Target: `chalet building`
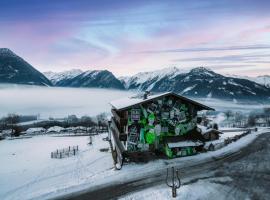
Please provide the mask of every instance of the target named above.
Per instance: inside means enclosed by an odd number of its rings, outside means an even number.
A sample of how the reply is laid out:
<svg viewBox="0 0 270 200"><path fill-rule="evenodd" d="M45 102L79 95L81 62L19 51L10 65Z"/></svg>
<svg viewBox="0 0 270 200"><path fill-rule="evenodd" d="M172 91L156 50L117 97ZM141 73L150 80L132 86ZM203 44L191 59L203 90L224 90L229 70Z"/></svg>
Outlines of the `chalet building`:
<svg viewBox="0 0 270 200"><path fill-rule="evenodd" d="M132 160L139 156L154 155L164 155L171 158L182 156L192 155L199 151L201 151L204 144L204 138L201 133L201 129L197 127L197 112L203 110L215 110L207 106L172 92L162 93L163 94L152 95L145 94L141 96L121 99L111 102L112 122L110 126L110 131L113 138L113 147L117 154L117 158L120 163L122 163L123 159Z"/></svg>
<svg viewBox="0 0 270 200"><path fill-rule="evenodd" d="M205 141L210 141L217 140L219 139L221 134L224 134L220 131L215 129L211 129L207 130L208 131L202 133L203 137L204 137Z"/></svg>

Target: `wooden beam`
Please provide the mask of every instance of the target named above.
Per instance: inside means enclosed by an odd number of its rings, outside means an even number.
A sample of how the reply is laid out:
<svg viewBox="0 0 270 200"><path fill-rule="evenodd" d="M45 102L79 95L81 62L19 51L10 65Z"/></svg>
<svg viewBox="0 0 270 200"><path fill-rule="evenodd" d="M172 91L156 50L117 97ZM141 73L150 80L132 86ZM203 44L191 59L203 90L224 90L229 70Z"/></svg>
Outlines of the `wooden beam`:
<svg viewBox="0 0 270 200"><path fill-rule="evenodd" d="M115 144L118 155L119 153L122 154L125 150L124 146L120 140L114 128L112 126L112 134Z"/></svg>
<svg viewBox="0 0 270 200"><path fill-rule="evenodd" d="M121 119L117 112L113 109L111 111L113 115L113 116L120 125Z"/></svg>
<svg viewBox="0 0 270 200"><path fill-rule="evenodd" d="M113 116L112 121L112 127L115 131L117 135L118 139L120 135L121 134L119 130L115 121L115 119Z"/></svg>

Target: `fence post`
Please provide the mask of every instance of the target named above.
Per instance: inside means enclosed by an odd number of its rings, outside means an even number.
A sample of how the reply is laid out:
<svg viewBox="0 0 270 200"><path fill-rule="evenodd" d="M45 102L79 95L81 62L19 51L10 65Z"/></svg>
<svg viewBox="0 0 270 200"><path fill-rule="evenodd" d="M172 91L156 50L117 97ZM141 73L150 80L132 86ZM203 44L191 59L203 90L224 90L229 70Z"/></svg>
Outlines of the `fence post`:
<svg viewBox="0 0 270 200"><path fill-rule="evenodd" d="M70 145L69 147L69 152L70 150Z"/></svg>
<svg viewBox="0 0 270 200"><path fill-rule="evenodd" d="M73 149L73 152L75 156L75 151L77 150Z"/></svg>
<svg viewBox="0 0 270 200"><path fill-rule="evenodd" d="M51 152L51 158L53 158L53 152Z"/></svg>
<svg viewBox="0 0 270 200"><path fill-rule="evenodd" d="M60 159L62 159L62 152L60 152Z"/></svg>

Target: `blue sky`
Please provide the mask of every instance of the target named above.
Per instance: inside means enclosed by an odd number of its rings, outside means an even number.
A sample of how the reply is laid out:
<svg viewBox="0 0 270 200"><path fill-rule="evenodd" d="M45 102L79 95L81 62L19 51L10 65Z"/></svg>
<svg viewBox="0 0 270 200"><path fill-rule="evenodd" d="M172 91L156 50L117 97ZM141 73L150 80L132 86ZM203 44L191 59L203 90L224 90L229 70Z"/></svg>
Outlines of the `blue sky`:
<svg viewBox="0 0 270 200"><path fill-rule="evenodd" d="M190 68L198 66L205 66L223 74L234 74L254 76L265 74L270 74L270 62L269 58L270 52L270 1L232 0L204 0L190 1L180 0L156 1L138 0L134 1L108 0L61 0L55 1L49 0L45 1L29 0L0 0L0 46L9 48L24 58L40 71L59 71L79 68L84 70L99 69L108 69L118 76L123 75L130 75L142 71L154 70L174 66L181 68Z"/></svg>

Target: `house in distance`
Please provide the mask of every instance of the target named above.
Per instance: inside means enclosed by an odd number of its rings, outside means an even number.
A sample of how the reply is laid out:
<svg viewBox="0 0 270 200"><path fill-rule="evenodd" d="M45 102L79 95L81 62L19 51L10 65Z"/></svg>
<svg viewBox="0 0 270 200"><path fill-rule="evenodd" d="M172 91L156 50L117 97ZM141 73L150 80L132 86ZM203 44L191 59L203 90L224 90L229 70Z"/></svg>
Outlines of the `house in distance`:
<svg viewBox="0 0 270 200"><path fill-rule="evenodd" d="M125 159L134 161L157 155L164 155L171 158L182 156L192 155L199 151L201 151L204 144L204 138L201 133L201 129L197 128L197 112L203 110L214 110L214 109L185 97L179 95L173 92L167 92L161 94L153 95L149 95L149 93L139 96L120 99L111 102L112 122L110 126L110 131L113 138L113 147L117 155L117 159L121 165L124 158Z"/></svg>

